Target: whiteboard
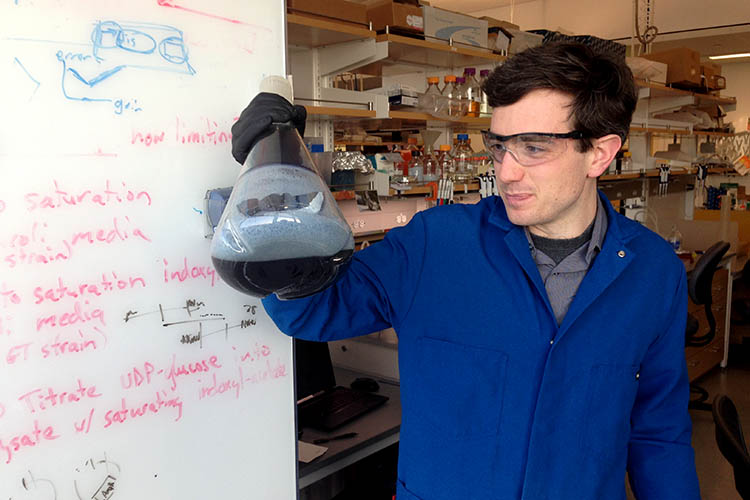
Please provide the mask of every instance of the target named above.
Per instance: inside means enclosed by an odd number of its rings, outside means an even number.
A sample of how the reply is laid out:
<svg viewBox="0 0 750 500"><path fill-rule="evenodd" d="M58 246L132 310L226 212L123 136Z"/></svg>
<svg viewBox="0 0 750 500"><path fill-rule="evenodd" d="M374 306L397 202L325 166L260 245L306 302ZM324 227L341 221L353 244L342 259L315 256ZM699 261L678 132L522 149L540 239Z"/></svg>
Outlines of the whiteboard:
<svg viewBox="0 0 750 500"><path fill-rule="evenodd" d="M0 492L2 500L155 499L284 499L296 497L296 447L291 339L278 332L257 301L227 287L212 270L203 201L207 189L233 185L239 169L230 155L231 126L267 74L285 74L284 1L180 0L6 0L0 4L0 274Z"/></svg>

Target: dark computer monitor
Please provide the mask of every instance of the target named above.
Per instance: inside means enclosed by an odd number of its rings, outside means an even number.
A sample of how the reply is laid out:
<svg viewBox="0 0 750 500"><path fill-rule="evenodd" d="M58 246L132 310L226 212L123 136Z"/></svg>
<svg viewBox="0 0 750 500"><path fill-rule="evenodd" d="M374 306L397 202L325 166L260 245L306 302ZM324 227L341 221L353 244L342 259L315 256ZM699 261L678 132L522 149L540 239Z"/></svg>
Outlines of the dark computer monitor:
<svg viewBox="0 0 750 500"><path fill-rule="evenodd" d="M298 339L294 339L295 349L296 387L298 401L325 390L333 388L336 384L333 367L327 342L315 342Z"/></svg>

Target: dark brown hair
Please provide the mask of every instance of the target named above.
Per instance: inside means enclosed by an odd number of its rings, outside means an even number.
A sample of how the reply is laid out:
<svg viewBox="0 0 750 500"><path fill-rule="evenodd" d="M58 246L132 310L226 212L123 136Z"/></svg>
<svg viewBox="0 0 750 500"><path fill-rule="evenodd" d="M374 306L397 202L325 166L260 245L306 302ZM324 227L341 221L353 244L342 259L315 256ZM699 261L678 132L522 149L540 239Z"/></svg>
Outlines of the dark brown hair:
<svg viewBox="0 0 750 500"><path fill-rule="evenodd" d="M482 90L488 95L488 103L493 107L507 106L516 103L532 90L543 89L556 90L572 96L571 115L575 129L584 133L586 138L579 140L578 151L585 152L593 146L590 139L616 133L624 141L628 134L631 120L637 101L637 96L632 73L623 58L597 52L585 45L577 43L550 43L526 50L509 58L504 64L494 69L482 85Z"/></svg>

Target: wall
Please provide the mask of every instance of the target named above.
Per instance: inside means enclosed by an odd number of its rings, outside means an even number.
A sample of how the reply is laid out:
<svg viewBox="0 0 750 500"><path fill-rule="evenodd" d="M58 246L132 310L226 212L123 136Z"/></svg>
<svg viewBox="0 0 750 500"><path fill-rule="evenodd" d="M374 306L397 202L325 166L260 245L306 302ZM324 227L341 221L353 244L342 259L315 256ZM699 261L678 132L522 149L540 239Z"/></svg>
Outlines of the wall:
<svg viewBox="0 0 750 500"><path fill-rule="evenodd" d="M513 22L525 30L540 28L553 29L560 27L577 34L590 34L605 38L618 38L631 36L633 29L633 0L602 1L598 0L577 0L573 9L569 0L538 0L515 5ZM662 32L739 23L750 18L750 2L742 0L713 0L710 5L704 0L660 0L655 3L654 24ZM510 6L471 12L472 16L485 15L510 20ZM452 8L460 10L459 2Z"/></svg>
<svg viewBox="0 0 750 500"><path fill-rule="evenodd" d="M741 118L750 116L750 62L738 63L722 64L722 75L726 76L727 86L726 90L722 91L722 95L733 96L737 98L737 102L736 111L727 113L726 122L732 122ZM735 123L736 131L741 131ZM744 123L748 122L746 117Z"/></svg>

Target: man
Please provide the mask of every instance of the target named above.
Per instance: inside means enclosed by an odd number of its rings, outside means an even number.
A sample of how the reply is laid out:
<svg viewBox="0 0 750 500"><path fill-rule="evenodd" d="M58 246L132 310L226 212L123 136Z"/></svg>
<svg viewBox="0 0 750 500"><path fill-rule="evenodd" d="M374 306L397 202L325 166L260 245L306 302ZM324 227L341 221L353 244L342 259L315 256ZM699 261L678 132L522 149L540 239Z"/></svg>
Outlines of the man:
<svg viewBox="0 0 750 500"><path fill-rule="evenodd" d="M683 347L687 299L685 270L667 243L657 235L616 213L604 196L596 191L596 178L607 168L627 135L636 100L632 74L624 63L576 44L545 45L514 56L492 73L483 87L493 108L490 131L484 132L485 145L493 157L500 195L475 204L442 206L417 214L407 226L391 230L384 240L356 254L344 275L329 289L308 298L284 302L271 295L262 304L282 331L302 339L327 341L360 335L393 326L398 334L402 413L397 499L624 500L626 468L638 500L699 499L687 406L689 390ZM234 155L241 161L250 144L245 133L253 105L232 131L244 140L234 142ZM284 117L300 116L290 107Z"/></svg>

